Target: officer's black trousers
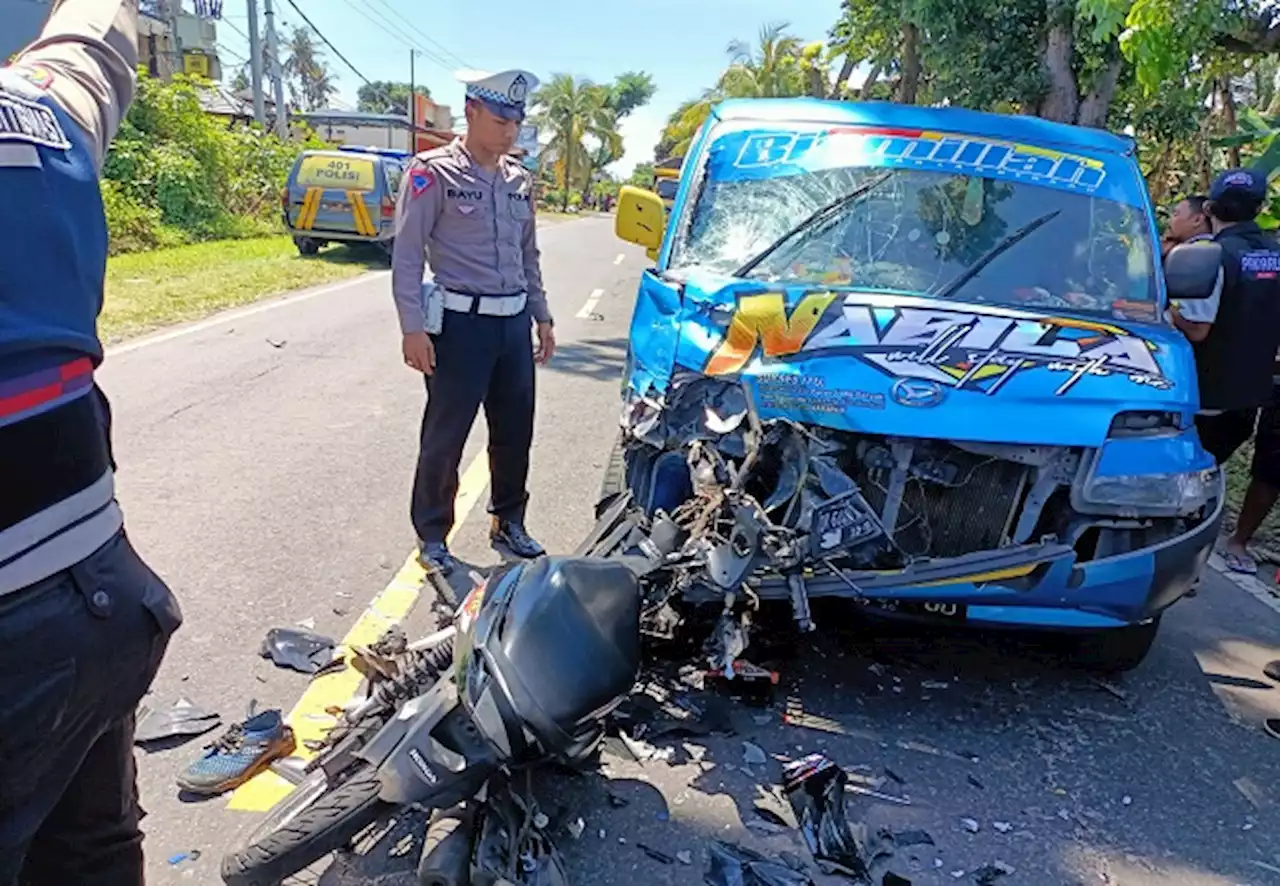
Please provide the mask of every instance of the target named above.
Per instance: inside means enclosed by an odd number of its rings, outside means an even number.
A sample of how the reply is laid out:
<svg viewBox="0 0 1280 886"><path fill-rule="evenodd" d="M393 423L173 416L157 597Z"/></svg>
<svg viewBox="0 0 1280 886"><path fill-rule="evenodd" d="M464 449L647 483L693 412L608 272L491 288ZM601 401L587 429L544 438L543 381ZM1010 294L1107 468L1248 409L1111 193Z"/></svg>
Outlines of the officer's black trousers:
<svg viewBox="0 0 1280 886"><path fill-rule="evenodd" d="M534 418L535 380L530 319L526 311L514 317L497 317L445 311L441 333L432 337L437 360L434 374L425 378L428 396L421 429L421 443L410 512L419 538L426 542L443 542L455 523L454 504L459 482L458 471L465 442L482 402L487 422L491 489L489 512L502 520L523 521Z"/></svg>
<svg viewBox="0 0 1280 886"><path fill-rule="evenodd" d="M182 616L168 588L137 556L122 533L79 564L31 587L0 597L0 886L141 886L144 879L133 745L134 709L150 685Z"/></svg>

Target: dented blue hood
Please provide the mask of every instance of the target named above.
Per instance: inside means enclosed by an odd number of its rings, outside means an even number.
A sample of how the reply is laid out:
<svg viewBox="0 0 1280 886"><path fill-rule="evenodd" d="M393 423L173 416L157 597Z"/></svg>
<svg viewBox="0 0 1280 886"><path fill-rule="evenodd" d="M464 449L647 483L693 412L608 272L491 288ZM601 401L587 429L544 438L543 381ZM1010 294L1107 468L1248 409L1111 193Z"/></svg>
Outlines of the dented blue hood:
<svg viewBox="0 0 1280 886"><path fill-rule="evenodd" d="M641 284L630 337L628 384L633 394L659 399L684 372L746 383L763 418L784 418L843 431L971 441L1078 446L1101 446L1118 413L1129 411L1177 413L1184 428L1191 423L1198 401L1192 350L1178 331L1155 323L1116 321L842 288L786 287L713 275L695 270L678 283L646 271Z"/></svg>

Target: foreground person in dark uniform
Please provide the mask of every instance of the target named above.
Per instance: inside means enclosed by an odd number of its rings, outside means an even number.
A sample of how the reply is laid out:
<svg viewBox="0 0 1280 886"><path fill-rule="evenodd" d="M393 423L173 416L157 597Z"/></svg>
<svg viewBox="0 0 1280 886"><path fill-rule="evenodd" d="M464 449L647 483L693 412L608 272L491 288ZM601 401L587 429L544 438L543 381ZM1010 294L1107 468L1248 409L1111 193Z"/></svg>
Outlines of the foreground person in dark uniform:
<svg viewBox="0 0 1280 886"><path fill-rule="evenodd" d="M122 513L115 500L107 402L93 381L103 353L95 325L102 301L108 237L97 177L108 145L133 95L137 20L136 0L57 0L41 37L0 72L0 411L0 886L136 886L143 883L143 862L132 743L135 707L151 683L182 615L168 588L139 558L124 535Z"/></svg>
<svg viewBox="0 0 1280 886"><path fill-rule="evenodd" d="M401 329L405 364L424 373L428 392L411 511L424 565L449 575L458 565L445 544L454 524L459 465L466 439L482 402L489 430L491 542L500 553L530 559L545 551L524 529L530 449L534 424L535 362L545 363L555 351L553 324L542 285L537 244L532 175L509 155L525 113L526 98L539 83L531 73L515 70L494 74L465 72L467 134L450 145L416 155L404 176L398 201L392 284ZM423 275L428 258L434 281L424 288ZM539 344L534 351L531 327L535 325Z"/></svg>

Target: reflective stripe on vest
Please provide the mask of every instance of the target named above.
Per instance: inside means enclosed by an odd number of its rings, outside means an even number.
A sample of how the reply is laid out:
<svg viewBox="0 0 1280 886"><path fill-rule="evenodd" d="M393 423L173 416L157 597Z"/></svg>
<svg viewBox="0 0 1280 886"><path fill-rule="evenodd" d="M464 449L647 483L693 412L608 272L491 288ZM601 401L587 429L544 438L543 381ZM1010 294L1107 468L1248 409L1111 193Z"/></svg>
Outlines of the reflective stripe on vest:
<svg viewBox="0 0 1280 886"><path fill-rule="evenodd" d="M0 425L11 424L80 395L89 389L93 382L93 365L89 358L85 357L12 380L0 380Z"/></svg>

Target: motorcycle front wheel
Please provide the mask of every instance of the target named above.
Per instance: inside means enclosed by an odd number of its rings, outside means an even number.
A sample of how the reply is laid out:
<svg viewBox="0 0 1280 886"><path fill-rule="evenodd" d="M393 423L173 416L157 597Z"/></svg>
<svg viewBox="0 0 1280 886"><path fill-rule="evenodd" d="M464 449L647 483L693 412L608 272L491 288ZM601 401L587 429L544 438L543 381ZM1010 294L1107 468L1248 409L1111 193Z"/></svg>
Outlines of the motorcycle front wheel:
<svg viewBox="0 0 1280 886"><path fill-rule="evenodd" d="M380 784L375 767L365 766L331 791L322 770L315 771L269 812L265 820L256 828L243 848L224 857L221 870L223 882L229 886L277 886L286 878L304 870L330 853L345 847L363 830L397 807L378 799Z"/></svg>

